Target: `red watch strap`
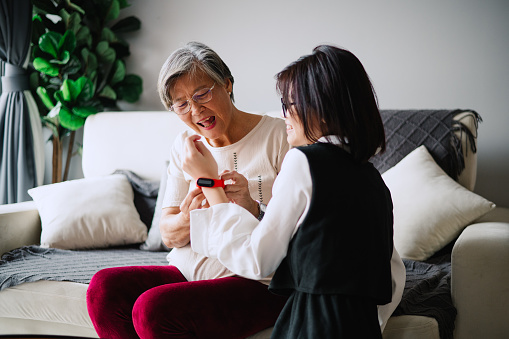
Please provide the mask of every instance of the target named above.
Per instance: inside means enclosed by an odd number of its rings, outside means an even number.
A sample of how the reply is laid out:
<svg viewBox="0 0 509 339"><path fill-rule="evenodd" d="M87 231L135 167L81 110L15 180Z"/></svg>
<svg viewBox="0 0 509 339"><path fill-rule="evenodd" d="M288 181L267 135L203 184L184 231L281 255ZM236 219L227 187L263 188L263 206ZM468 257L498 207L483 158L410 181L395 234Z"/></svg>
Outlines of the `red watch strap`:
<svg viewBox="0 0 509 339"><path fill-rule="evenodd" d="M196 183L197 187L206 187L210 188L215 187L219 187L223 188L225 187L224 180L219 179L203 178L199 178Z"/></svg>

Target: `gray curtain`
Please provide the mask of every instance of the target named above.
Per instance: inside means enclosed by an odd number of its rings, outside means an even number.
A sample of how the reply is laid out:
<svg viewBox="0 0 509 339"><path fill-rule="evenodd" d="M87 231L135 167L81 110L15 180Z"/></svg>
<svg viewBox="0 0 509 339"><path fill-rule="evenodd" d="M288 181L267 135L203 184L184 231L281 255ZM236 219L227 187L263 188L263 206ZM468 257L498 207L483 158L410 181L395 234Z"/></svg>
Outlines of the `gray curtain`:
<svg viewBox="0 0 509 339"><path fill-rule="evenodd" d="M42 183L44 165L43 150L41 144L42 137L41 124L35 103L29 89L29 80L26 68L29 58L31 30L32 5L30 0L0 0L0 65L1 85L0 108L0 204L12 203L31 200L27 190Z"/></svg>

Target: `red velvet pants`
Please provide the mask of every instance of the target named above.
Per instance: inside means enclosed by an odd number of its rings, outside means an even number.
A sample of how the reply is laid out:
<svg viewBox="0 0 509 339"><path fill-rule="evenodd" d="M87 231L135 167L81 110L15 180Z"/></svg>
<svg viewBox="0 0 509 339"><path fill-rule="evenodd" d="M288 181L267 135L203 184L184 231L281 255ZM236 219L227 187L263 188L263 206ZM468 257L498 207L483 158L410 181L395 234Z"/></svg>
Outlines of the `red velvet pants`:
<svg viewBox="0 0 509 339"><path fill-rule="evenodd" d="M175 266L133 266L104 269L96 273L91 280L87 293L87 308L97 334L102 338L244 338L273 325L285 303L286 299L269 292L267 286L256 281L237 277L230 277L211 280L188 282Z"/></svg>

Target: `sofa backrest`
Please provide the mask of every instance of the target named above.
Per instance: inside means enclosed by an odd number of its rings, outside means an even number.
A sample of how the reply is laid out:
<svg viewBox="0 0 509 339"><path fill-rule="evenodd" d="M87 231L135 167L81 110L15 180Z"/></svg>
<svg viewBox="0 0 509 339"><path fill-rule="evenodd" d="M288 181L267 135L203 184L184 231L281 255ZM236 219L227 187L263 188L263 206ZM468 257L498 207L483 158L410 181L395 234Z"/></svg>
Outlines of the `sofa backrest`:
<svg viewBox="0 0 509 339"><path fill-rule="evenodd" d="M175 114L164 111L130 111L128 112L102 112L87 118L84 128L82 167L85 178L110 174L119 169L130 170L147 180L160 180L166 161L169 157L170 148L177 134L187 127Z"/></svg>

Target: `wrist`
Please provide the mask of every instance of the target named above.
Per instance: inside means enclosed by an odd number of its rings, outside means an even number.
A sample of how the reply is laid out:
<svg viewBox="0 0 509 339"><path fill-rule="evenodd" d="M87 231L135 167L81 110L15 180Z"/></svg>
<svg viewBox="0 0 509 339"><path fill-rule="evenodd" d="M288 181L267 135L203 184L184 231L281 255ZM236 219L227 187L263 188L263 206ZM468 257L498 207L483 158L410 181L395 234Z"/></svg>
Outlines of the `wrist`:
<svg viewBox="0 0 509 339"><path fill-rule="evenodd" d="M256 201L257 205L258 203L258 210L259 212L257 218L260 222L263 218L266 210L266 205L257 200Z"/></svg>

